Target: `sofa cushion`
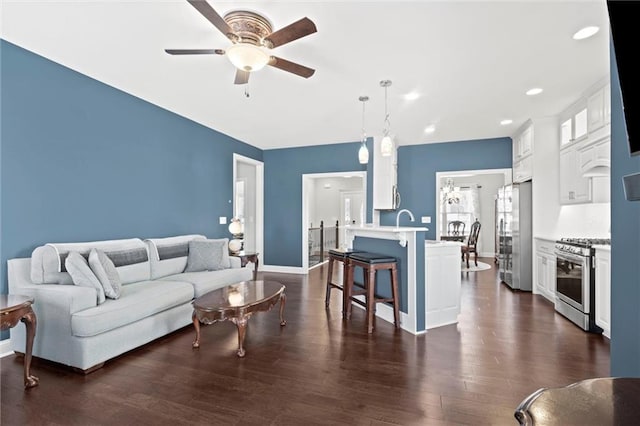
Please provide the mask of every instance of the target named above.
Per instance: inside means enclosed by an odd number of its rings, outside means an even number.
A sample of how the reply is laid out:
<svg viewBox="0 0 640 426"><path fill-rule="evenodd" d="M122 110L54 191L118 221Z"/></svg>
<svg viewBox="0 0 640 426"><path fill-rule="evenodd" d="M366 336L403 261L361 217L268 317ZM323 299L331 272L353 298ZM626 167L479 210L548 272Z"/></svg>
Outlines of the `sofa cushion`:
<svg viewBox="0 0 640 426"><path fill-rule="evenodd" d="M206 293L228 285L243 281L251 280L253 273L251 269L245 268L231 268L227 269L214 271L187 272L166 277L160 279L160 281L166 280L169 281L183 281L192 284L194 289L194 297L199 297Z"/></svg>
<svg viewBox="0 0 640 426"><path fill-rule="evenodd" d="M74 285L96 289L97 297L97 303L101 304L105 302L105 293L101 283L91 269L85 258L78 252L73 251L68 253L65 260L65 266L72 279Z"/></svg>
<svg viewBox="0 0 640 426"><path fill-rule="evenodd" d="M190 302L194 296L193 286L186 282L162 281L154 280L132 283L122 287L121 297L117 300L109 299L101 305L78 312L72 315L71 322L73 336L82 337L94 336L119 327L129 324L182 304Z"/></svg>
<svg viewBox="0 0 640 426"><path fill-rule="evenodd" d="M213 271L230 268L228 245L228 237L221 239L193 240L189 242L189 251L187 263L184 272Z"/></svg>
<svg viewBox="0 0 640 426"><path fill-rule="evenodd" d="M31 262L31 281L36 284L73 284L72 280L64 265L66 257L70 251L77 251L87 259L92 248L101 249L114 263L123 284L150 279L150 264L146 245L141 239L129 239L100 241L76 243L49 243L36 248L32 253Z"/></svg>
<svg viewBox="0 0 640 426"><path fill-rule="evenodd" d="M103 287L106 298L116 299L120 297L121 288L122 286L118 272L112 260L101 250L93 248L89 255L89 265Z"/></svg>
<svg viewBox="0 0 640 426"><path fill-rule="evenodd" d="M204 235L195 234L191 235L184 235L171 237L146 239L145 242L148 246L151 268L151 278L155 279L183 272L187 264L188 253L189 249L189 241L207 239Z"/></svg>

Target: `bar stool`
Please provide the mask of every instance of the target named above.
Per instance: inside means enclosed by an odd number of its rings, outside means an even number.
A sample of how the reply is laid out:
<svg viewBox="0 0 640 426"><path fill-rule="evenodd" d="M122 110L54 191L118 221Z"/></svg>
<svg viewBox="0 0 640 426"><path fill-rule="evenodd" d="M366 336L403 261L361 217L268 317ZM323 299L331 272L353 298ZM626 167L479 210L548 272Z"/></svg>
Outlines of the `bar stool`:
<svg viewBox="0 0 640 426"><path fill-rule="evenodd" d="M397 259L388 255L365 252L362 253L354 253L349 256L348 266L349 270L347 276L348 280L344 290L346 302L347 300L346 315L347 320L351 317L351 302L356 303L366 308L368 334L373 332L374 322L375 307L377 303L393 302L394 324L396 328L400 328L399 313L399 297L397 279ZM376 287L376 275L379 270L389 270L391 277L391 284L392 298L387 298L377 296L375 291ZM357 290L355 289L354 278L355 267L360 267L363 269L364 281L364 287ZM358 295L365 295L365 300L364 302L354 297Z"/></svg>
<svg viewBox="0 0 640 426"><path fill-rule="evenodd" d="M342 313L344 318L346 314L346 310L347 300L344 291L344 283L348 282L347 278L349 271L348 267L349 255L353 253L361 253L362 251L358 250L337 248L329 250L328 267L326 286L325 307L329 307L331 291L334 288L343 291L343 306ZM341 262L343 266L343 274L342 283L333 282L333 276L334 264L337 262Z"/></svg>

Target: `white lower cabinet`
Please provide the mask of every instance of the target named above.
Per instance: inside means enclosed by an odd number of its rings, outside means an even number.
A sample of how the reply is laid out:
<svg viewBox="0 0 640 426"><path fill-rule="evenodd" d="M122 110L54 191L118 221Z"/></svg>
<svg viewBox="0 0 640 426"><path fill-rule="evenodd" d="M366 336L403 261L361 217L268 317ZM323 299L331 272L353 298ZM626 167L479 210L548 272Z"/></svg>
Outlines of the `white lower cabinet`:
<svg viewBox="0 0 640 426"><path fill-rule="evenodd" d="M551 302L555 303L555 296L556 290L555 286L556 276L556 257L554 253L554 241L540 239L536 238L535 265L535 272L533 293L542 295Z"/></svg>
<svg viewBox="0 0 640 426"><path fill-rule="evenodd" d="M596 324L603 329L603 334L610 339L611 296L611 261L610 248L600 248L596 247L595 266L595 311L595 320Z"/></svg>

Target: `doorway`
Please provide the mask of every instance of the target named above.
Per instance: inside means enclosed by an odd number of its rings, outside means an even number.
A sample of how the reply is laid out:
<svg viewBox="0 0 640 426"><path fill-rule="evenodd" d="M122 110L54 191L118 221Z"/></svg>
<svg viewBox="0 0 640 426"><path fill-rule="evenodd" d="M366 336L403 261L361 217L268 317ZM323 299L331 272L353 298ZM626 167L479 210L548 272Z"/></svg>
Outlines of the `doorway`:
<svg viewBox="0 0 640 426"><path fill-rule="evenodd" d="M346 247L344 238L345 232L344 226L357 225L364 223L366 210L366 172L341 172L333 173L306 174L302 176L303 184L302 211L303 215L302 244L302 267L305 272L312 268L322 264L326 261L326 254L330 248Z"/></svg>
<svg viewBox="0 0 640 426"><path fill-rule="evenodd" d="M465 225L464 234L469 234L471 223L477 219L481 224L481 229L478 241L478 257L493 257L497 254L495 198L499 187L512 182L512 169L488 169L486 170L473 170L442 172L436 172L436 222L435 227L438 240L447 233L448 223L455 220L462 221Z"/></svg>
<svg viewBox="0 0 640 426"><path fill-rule="evenodd" d="M248 252L258 252L264 259L263 248L263 163L259 161L238 154L234 154L233 171L233 179L234 183L233 194L233 216L239 219L243 225L244 230L243 234L243 249Z"/></svg>

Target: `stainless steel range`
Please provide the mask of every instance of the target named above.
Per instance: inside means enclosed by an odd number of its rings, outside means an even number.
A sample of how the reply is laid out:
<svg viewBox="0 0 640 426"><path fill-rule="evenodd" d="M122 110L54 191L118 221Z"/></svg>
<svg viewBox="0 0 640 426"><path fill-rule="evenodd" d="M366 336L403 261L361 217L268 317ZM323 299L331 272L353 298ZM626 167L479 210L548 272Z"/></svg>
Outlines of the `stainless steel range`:
<svg viewBox="0 0 640 426"><path fill-rule="evenodd" d="M610 245L610 239L590 238L563 238L555 243L556 264L556 293L555 310L563 315L586 331L597 333L601 333L602 329L595 324L595 279L594 260L595 252L594 245Z"/></svg>

